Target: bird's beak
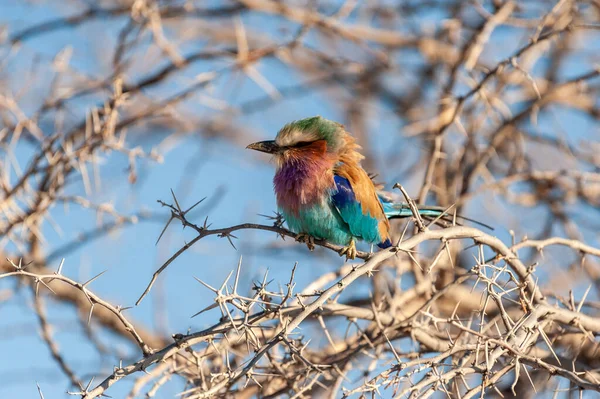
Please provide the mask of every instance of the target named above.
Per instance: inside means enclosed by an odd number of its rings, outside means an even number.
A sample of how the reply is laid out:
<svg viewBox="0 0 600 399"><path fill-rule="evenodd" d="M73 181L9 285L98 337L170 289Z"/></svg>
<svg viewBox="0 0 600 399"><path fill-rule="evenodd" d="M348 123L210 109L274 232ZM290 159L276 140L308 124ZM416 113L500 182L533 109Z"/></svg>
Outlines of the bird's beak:
<svg viewBox="0 0 600 399"><path fill-rule="evenodd" d="M249 145L245 148L254 150L271 154L278 152L281 148L280 146L275 143L277 142L270 140L272 141L266 141L256 142Z"/></svg>

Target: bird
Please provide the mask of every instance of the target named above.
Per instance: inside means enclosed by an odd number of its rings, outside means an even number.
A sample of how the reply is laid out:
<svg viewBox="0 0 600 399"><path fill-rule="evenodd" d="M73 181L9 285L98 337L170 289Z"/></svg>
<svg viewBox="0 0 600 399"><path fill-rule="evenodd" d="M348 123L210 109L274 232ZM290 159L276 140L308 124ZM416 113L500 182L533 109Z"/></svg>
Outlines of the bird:
<svg viewBox="0 0 600 399"><path fill-rule="evenodd" d="M306 243L310 249L314 249L314 239L321 239L340 246L339 256L346 255L346 260L357 257L356 241L361 240L384 249L392 246L389 219L411 217L413 213L407 204L394 202L384 195L378 193L374 183L360 163L365 158L360 152L361 147L343 125L319 116L315 116L290 122L280 129L274 140L261 141L250 144L245 148L273 155L276 166L276 170L273 180L274 191L279 212L283 217L289 229L296 234L296 240ZM432 206L418 206L419 215L430 220L447 216L445 208Z"/></svg>

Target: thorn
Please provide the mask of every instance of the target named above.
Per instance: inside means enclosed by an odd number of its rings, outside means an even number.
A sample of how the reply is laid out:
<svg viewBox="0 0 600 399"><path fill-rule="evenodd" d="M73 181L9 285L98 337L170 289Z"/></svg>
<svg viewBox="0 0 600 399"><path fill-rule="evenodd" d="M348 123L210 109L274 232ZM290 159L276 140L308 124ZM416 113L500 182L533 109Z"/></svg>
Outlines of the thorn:
<svg viewBox="0 0 600 399"><path fill-rule="evenodd" d="M36 382L36 384L40 398L41 399L45 399L41 389L39 383Z"/></svg>
<svg viewBox="0 0 600 399"><path fill-rule="evenodd" d="M42 284L50 291L55 295L57 295L55 291L46 283L42 280L44 279L36 279L36 283L40 283ZM36 284L36 296L38 293L38 284Z"/></svg>
<svg viewBox="0 0 600 399"><path fill-rule="evenodd" d="M204 282L198 278L196 277L194 277L196 280L207 288L215 293L218 293L218 290Z"/></svg>
<svg viewBox="0 0 600 399"><path fill-rule="evenodd" d="M219 304L215 302L215 303L212 304L198 312L191 316L190 318L193 318L209 310L214 309L214 308L219 306Z"/></svg>
<svg viewBox="0 0 600 399"><path fill-rule="evenodd" d="M160 234L155 244L156 245L157 245L168 227L173 219L175 218L173 211L171 211L171 216L163 229Z"/></svg>
<svg viewBox="0 0 600 399"><path fill-rule="evenodd" d="M108 271L109 270L104 270L104 271L93 277L89 280L83 284L82 285L84 288L92 282Z"/></svg>
<svg viewBox="0 0 600 399"><path fill-rule="evenodd" d="M237 237L230 233L223 233L218 235L218 237L222 238L225 237L227 238L232 247L233 247L236 251L237 249L233 243L231 239L231 237L237 239Z"/></svg>
<svg viewBox="0 0 600 399"><path fill-rule="evenodd" d="M226 289L226 285L228 281L232 275L233 274L233 270L231 271L230 271L225 280L219 289L218 292L222 292L225 287Z"/></svg>
<svg viewBox="0 0 600 399"><path fill-rule="evenodd" d="M240 256L236 272L235 280L233 289L233 293L237 295L237 291L240 273L241 269L242 261L242 256Z"/></svg>
<svg viewBox="0 0 600 399"><path fill-rule="evenodd" d="M265 286L269 284L265 281L267 281L267 277L269 272L269 269L267 268L264 275L262 285L262 287L267 287Z"/></svg>
<svg viewBox="0 0 600 399"><path fill-rule="evenodd" d="M88 316L88 320L87 322L88 326L90 325L93 312L93 310L95 305L96 304L92 303L90 308L90 312Z"/></svg>
<svg viewBox="0 0 600 399"><path fill-rule="evenodd" d="M177 208L179 212L179 213L183 213L182 212L181 208L173 191L172 188L170 190L175 203Z"/></svg>
<svg viewBox="0 0 600 399"><path fill-rule="evenodd" d="M57 270L56 274L60 275L62 271L63 266L65 261L65 258L62 258Z"/></svg>
<svg viewBox="0 0 600 399"><path fill-rule="evenodd" d="M93 375L92 377L88 383L85 388L86 393L91 386L93 382L95 377Z"/></svg>
<svg viewBox="0 0 600 399"><path fill-rule="evenodd" d="M204 201L207 197L204 197L189 208L184 212L181 214L184 216L199 204Z"/></svg>
<svg viewBox="0 0 600 399"><path fill-rule="evenodd" d="M577 307L576 312L580 312L583 305L592 286L591 284L590 284L583 295Z"/></svg>

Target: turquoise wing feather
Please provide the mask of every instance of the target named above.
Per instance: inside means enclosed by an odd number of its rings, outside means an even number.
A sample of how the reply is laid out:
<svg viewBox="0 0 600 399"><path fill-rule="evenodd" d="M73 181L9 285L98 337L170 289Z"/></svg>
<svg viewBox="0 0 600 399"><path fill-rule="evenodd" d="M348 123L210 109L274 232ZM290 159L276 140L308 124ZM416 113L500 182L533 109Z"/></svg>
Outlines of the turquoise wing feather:
<svg viewBox="0 0 600 399"><path fill-rule="evenodd" d="M454 215L453 210L437 206L417 205L417 208L420 215L429 220L440 218L439 219L449 223L452 223L455 219L461 221L467 221L489 229L494 231L493 227L481 222L461 215ZM382 204L385 214L388 219L399 218L404 218L414 216L408 204L404 203L398 203L394 202L388 197L380 193L378 196Z"/></svg>
<svg viewBox="0 0 600 399"><path fill-rule="evenodd" d="M363 212L363 207L358 200L348 179L334 174L334 179L336 187L331 199L333 204L338 211L343 220L347 223L349 229L353 236L364 240L371 243L380 243L382 239L379 230L379 220L367 213Z"/></svg>

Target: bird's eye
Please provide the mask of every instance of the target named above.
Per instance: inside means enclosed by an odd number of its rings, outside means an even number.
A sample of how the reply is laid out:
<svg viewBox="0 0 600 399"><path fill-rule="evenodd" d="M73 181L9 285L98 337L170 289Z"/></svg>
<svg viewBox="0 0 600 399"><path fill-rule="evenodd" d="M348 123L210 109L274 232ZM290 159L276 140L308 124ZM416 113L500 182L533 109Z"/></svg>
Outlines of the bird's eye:
<svg viewBox="0 0 600 399"><path fill-rule="evenodd" d="M304 141L302 142L298 142L293 145L294 148L298 148L303 147L310 145L314 143L314 141Z"/></svg>

